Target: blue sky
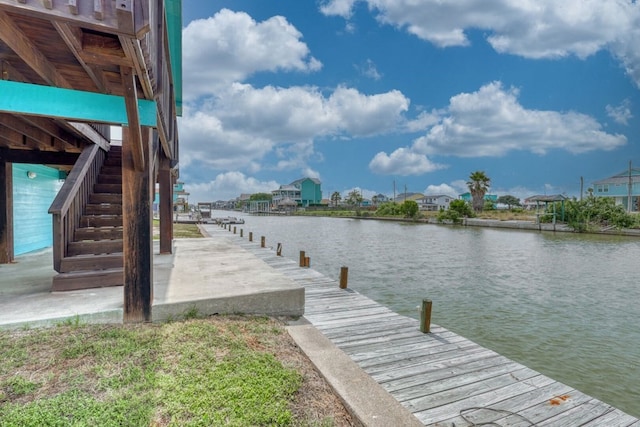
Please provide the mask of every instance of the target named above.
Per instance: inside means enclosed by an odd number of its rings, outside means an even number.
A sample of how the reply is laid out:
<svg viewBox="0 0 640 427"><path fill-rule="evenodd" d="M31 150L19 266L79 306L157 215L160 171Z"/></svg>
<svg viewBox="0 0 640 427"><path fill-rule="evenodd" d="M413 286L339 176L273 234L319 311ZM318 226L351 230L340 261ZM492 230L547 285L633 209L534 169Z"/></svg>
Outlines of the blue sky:
<svg viewBox="0 0 640 427"><path fill-rule="evenodd" d="M190 202L228 200L242 193L268 192L304 176L320 178L325 198L335 191L345 194L356 187L367 197L380 193L390 195L405 191L456 196L466 190L465 183L471 171L482 170L492 179L491 192L499 195L510 194L523 198L535 194L579 195L581 176L586 188L593 182L627 169L629 161L640 167L640 3L629 0L268 0L183 0L183 53L184 115L179 121L180 145L180 180L185 182Z"/></svg>

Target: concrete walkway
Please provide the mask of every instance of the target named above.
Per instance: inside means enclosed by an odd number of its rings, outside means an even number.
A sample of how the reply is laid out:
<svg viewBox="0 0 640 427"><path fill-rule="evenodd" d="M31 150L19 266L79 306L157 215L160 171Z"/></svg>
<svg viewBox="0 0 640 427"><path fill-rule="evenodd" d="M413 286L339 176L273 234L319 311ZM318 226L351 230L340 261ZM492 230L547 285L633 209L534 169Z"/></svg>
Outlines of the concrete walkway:
<svg viewBox="0 0 640 427"><path fill-rule="evenodd" d="M154 258L154 298L152 311L153 321L162 321L172 318L178 318L186 312L195 310L202 315L237 313L269 315L300 316L304 310L304 289L293 281L271 268L228 239L219 236L215 238L191 239L175 239L174 253L169 255L159 255L157 249ZM14 264L0 264L0 328L16 328L30 326L46 326L69 320L77 320L94 323L121 323L123 316L123 287L98 288L66 292L50 292L51 279L54 275L51 249L18 257Z"/></svg>

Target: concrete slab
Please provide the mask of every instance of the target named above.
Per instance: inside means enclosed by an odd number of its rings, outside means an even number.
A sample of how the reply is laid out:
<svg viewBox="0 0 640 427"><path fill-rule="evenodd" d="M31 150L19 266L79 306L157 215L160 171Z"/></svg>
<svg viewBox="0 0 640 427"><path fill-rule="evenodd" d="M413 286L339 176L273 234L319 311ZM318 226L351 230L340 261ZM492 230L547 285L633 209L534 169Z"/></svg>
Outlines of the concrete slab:
<svg viewBox="0 0 640 427"><path fill-rule="evenodd" d="M391 426L416 427L424 425L409 410L404 407L354 362L349 356L339 349L315 327L309 324L300 324L287 326L288 332L321 373L330 385L341 398L348 411L366 427L386 427Z"/></svg>
<svg viewBox="0 0 640 427"><path fill-rule="evenodd" d="M221 232L213 237L200 239L175 239L174 244L174 253L160 255L156 244L154 259L154 298L152 316L155 322L179 317L186 312L195 310L202 315L229 313L299 316L304 313L304 288L292 281L229 240ZM100 288L66 292L50 292L51 280L54 274L51 249L17 257L14 264L0 264L0 328L10 328L48 326L65 321L77 321L99 323L121 323L123 315L123 287Z"/></svg>

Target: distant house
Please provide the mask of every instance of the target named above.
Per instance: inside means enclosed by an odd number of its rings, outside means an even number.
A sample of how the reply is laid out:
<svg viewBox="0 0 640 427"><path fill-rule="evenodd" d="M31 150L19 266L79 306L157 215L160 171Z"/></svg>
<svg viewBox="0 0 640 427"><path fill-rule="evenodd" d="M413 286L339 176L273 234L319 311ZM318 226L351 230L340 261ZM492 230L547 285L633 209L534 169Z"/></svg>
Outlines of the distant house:
<svg viewBox="0 0 640 427"><path fill-rule="evenodd" d="M321 182L315 178L301 178L287 185L281 185L279 189L272 191L272 204L277 207L287 199L295 202L299 205L297 206L306 207L313 205L318 205L322 203L322 197Z"/></svg>
<svg viewBox="0 0 640 427"><path fill-rule="evenodd" d="M630 168L610 177L593 182L593 195L596 197L609 197L614 199L616 204L624 206L629 212L635 212L639 211L640 190L640 168Z"/></svg>
<svg viewBox="0 0 640 427"><path fill-rule="evenodd" d="M188 203L188 197L190 194L184 188L184 182L176 182L173 186L173 208L174 212L180 213L189 211ZM153 205L153 209L154 215L157 215L159 211L159 207L160 193L159 185L156 185L155 191L155 195Z"/></svg>
<svg viewBox="0 0 640 427"><path fill-rule="evenodd" d="M374 206L381 205L379 204L385 203L390 201L390 198L387 196L383 194L377 194L371 198L371 201Z"/></svg>
<svg viewBox="0 0 640 427"><path fill-rule="evenodd" d="M407 200L417 201L418 200L424 197L425 196L421 193L405 192L407 193L402 193L396 197L393 201L400 204Z"/></svg>
<svg viewBox="0 0 640 427"><path fill-rule="evenodd" d="M457 197L460 199L470 203L472 202L472 197L470 192L466 192L466 193L461 194ZM484 196L484 200L486 201L490 201L494 203L497 203L498 196L494 194L485 194Z"/></svg>
<svg viewBox="0 0 640 427"><path fill-rule="evenodd" d="M432 211L447 210L451 201L456 199L454 197L447 195L425 195L423 198L416 200L419 206L420 210L427 211Z"/></svg>

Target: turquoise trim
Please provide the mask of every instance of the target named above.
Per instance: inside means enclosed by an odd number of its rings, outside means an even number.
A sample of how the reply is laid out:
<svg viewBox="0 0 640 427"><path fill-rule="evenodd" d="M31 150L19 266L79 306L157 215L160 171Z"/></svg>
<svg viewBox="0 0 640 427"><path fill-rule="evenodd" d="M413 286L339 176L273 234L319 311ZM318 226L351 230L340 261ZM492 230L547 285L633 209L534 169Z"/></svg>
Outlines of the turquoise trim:
<svg viewBox="0 0 640 427"><path fill-rule="evenodd" d="M24 83L0 80L0 112L27 114L40 116L55 117L72 120L108 123L115 125L127 125L128 121L124 98L117 96ZM138 107L141 126L156 127L156 101L138 99Z"/></svg>
<svg viewBox="0 0 640 427"><path fill-rule="evenodd" d="M182 0L165 0L165 11L167 23L167 30L170 56L175 99L177 115L182 117Z"/></svg>

